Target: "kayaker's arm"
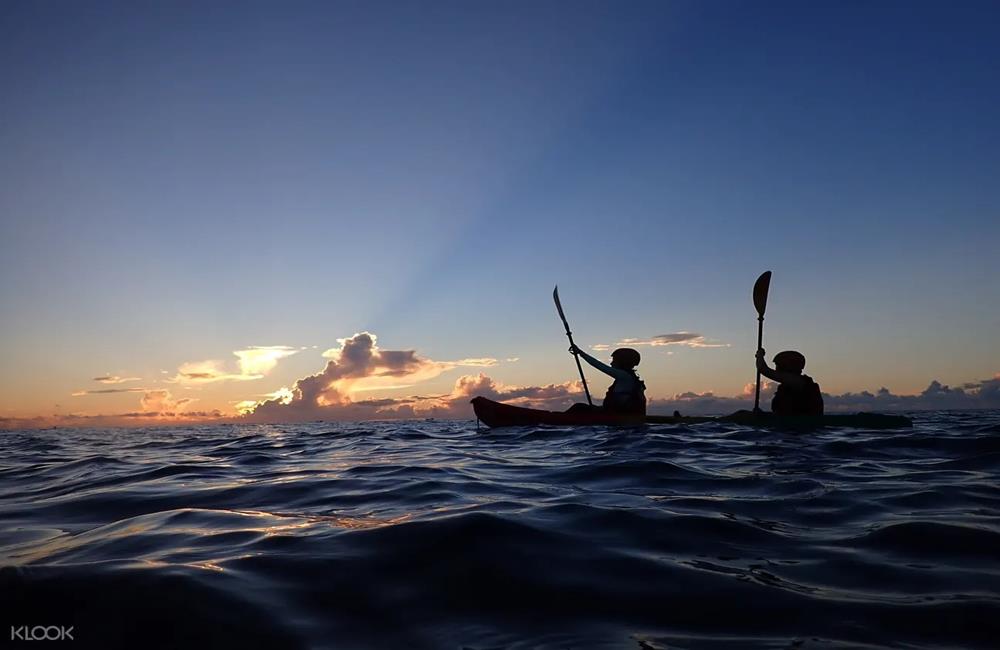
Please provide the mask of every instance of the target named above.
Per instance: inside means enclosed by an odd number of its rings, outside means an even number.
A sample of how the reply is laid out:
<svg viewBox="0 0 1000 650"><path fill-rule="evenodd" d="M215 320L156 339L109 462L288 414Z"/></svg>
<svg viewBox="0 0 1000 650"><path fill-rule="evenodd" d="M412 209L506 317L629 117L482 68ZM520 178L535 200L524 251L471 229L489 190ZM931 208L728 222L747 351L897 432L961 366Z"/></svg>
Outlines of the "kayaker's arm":
<svg viewBox="0 0 1000 650"><path fill-rule="evenodd" d="M628 379L632 377L632 373L626 370L615 368L600 361L576 346L576 353L577 353L593 367L608 375L617 379Z"/></svg>

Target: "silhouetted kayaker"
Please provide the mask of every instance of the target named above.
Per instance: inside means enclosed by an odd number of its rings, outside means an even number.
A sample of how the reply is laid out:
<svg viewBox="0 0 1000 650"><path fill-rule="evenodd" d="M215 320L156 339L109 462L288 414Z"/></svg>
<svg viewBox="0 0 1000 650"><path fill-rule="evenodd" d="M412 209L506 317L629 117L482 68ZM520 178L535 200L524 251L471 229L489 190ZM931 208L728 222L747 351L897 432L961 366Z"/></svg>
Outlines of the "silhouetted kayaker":
<svg viewBox="0 0 1000 650"><path fill-rule="evenodd" d="M772 412L777 415L822 415L824 410L823 400L819 385L810 377L802 373L806 361L804 356L796 351L782 351L774 357L775 370L766 365L765 352L761 347L756 354L756 366L762 375L778 383L779 385L772 401Z"/></svg>
<svg viewBox="0 0 1000 650"><path fill-rule="evenodd" d="M646 410L645 385L634 370L641 360L639 352L630 348L616 349L612 354L612 362L610 366L602 362L580 349L575 344L570 347L570 352L579 355L595 368L614 378L614 382L608 389L603 404L603 408L616 413L644 415ZM585 404L576 404L571 408L578 410L591 407Z"/></svg>

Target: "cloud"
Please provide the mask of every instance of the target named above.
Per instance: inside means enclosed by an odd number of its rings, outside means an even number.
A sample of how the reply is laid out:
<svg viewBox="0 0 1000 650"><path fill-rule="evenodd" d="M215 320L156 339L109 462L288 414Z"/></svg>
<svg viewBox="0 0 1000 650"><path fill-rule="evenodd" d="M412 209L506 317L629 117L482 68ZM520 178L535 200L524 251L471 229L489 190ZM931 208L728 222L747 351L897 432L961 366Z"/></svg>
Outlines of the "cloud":
<svg viewBox="0 0 1000 650"><path fill-rule="evenodd" d="M256 421L297 421L319 419L363 419L367 417L397 417L414 414L423 407L425 411L451 410L450 396L419 398L364 400L351 399L353 394L379 389L384 390L405 388L460 367L493 367L499 362L492 358L467 358L454 361L436 361L418 356L414 350L384 350L378 347L376 336L369 332L359 332L350 337L338 339L339 347L326 350L322 355L329 360L322 372L297 380L292 388L282 389L279 393L252 406L245 401L237 405L246 418Z"/></svg>
<svg viewBox="0 0 1000 650"><path fill-rule="evenodd" d="M154 424L170 424L191 422L224 421L227 416L218 409L197 411L187 410L197 400L192 398L175 398L169 390L161 389L130 388L126 389L106 389L95 391L86 391L73 394L104 393L142 393L140 400L140 410L119 413L99 414L64 413L30 418L8 418L0 417L0 429L35 429L56 426L130 426L141 420L143 426Z"/></svg>
<svg viewBox="0 0 1000 650"><path fill-rule="evenodd" d="M192 403L191 399L174 399L167 390L145 391L141 402L143 411L98 415L70 414L28 417L0 417L0 429L34 429L54 426L121 426L140 421L145 425L211 421L234 422L290 422L308 420L344 420L395 419L419 417L455 418L472 418L470 397L481 395L495 400L550 410L563 410L574 402L582 401L582 388L578 381L540 386L507 386L481 373L459 377L448 394L352 401L348 399L322 406L304 406L291 389L281 389L268 396L267 404L277 403L292 407L286 410L275 407L260 409L262 402L247 400L236 405L248 406L247 416L232 418L219 411L184 411L183 407ZM1000 409L1000 373L992 378L951 387L933 380L924 391L915 395L896 395L885 387L875 391L849 392L837 395L823 394L828 412L952 410ZM754 387L753 382L746 384L739 395L727 396L689 391L649 402L649 413L669 414L676 410L686 415L718 415L752 407ZM773 395L774 384L763 382L760 404L767 408Z"/></svg>
<svg viewBox="0 0 1000 650"><path fill-rule="evenodd" d="M482 373L458 377L450 394L358 400L356 394L377 387L405 387L462 365L493 366L495 361L487 359L465 359L455 362L438 362L418 356L414 350L393 351L380 349L374 334L362 332L340 340L340 347L324 352L329 361L322 372L300 379L290 388L284 388L255 403L245 400L237 405L245 421L287 422L317 420L355 420L418 417L471 417L468 401L475 395L535 408L561 410L582 399L582 386L577 381L539 386L507 386ZM1000 380L1000 376L954 389L934 381L918 396L898 396L883 388L876 393L824 394L827 411L954 409L1000 407ZM752 407L755 383L747 383L739 395L721 396L708 392L682 392L669 397L649 400L650 413L723 414ZM679 332L650 339L648 345L705 345L703 334ZM768 408L776 386L766 381L762 384L761 405ZM622 342L636 344L633 338Z"/></svg>
<svg viewBox="0 0 1000 650"><path fill-rule="evenodd" d="M651 346L655 347L668 346L682 346L696 348L715 348L730 347L730 344L711 341L700 333L682 331L680 332L657 335L647 339L635 338L625 338L616 343L615 347ZM605 351L610 350L612 346L608 344L598 344L590 347L596 351Z"/></svg>
<svg viewBox="0 0 1000 650"><path fill-rule="evenodd" d="M232 403L238 414L243 415L250 413L252 413L258 404L258 400L240 400Z"/></svg>
<svg viewBox="0 0 1000 650"><path fill-rule="evenodd" d="M130 388L98 389L94 390L82 390L71 393L71 396L79 396L101 394L132 393L135 392L144 392L149 389L137 387L132 387Z"/></svg>
<svg viewBox="0 0 1000 650"><path fill-rule="evenodd" d="M476 396L482 396L499 401L504 401L534 408L556 408L560 406L569 407L574 401L583 400L583 390L581 382L575 381L537 386L509 386L496 381L482 372L477 375L466 375L458 379L451 394L446 397L445 401L452 404L459 401L464 402Z"/></svg>
<svg viewBox="0 0 1000 650"><path fill-rule="evenodd" d="M738 410L749 409L753 407L755 384L751 383L744 387L743 391L740 395L732 396L718 396L711 392L700 393L692 391L678 393L670 397L650 400L647 405L647 411L652 414L672 414L675 410L680 412L684 415L719 415L731 413ZM761 407L767 409L773 396L775 386L763 381L761 392Z"/></svg>
<svg viewBox="0 0 1000 650"><path fill-rule="evenodd" d="M113 375L106 375L104 376L94 377L93 380L101 383L110 384L118 384L135 381L141 381L141 378L137 377L121 377Z"/></svg>
<svg viewBox="0 0 1000 650"><path fill-rule="evenodd" d="M294 393L288 387L283 387L271 393L267 393L262 395L268 401L276 401L282 404L289 404L294 398ZM253 412L256 408L263 400L248 399L246 400L239 400L233 403L234 408L239 415L245 415Z"/></svg>
<svg viewBox="0 0 1000 650"><path fill-rule="evenodd" d="M465 358L453 361L437 361L421 357L413 350L383 350L378 347L376 336L366 331L338 341L340 346L323 352L329 360L322 372L298 380L292 388L284 387L256 398L231 402L237 413L251 415L257 419L294 420L328 418L334 410L337 416L351 415L355 420L369 417L385 408L412 404L417 407L448 408L441 395L431 401L422 399L354 400L351 396L365 391L399 389L436 377L444 372L463 367L487 368L499 364L497 359L486 357ZM185 386L226 381L246 381L259 379L274 369L279 361L300 351L289 346L252 346L235 352L236 366L215 360L182 363L175 376L165 381ZM140 406L143 413L182 413L194 400L187 398L176 398L167 390L136 387L80 391L74 395L127 392L141 393Z"/></svg>
<svg viewBox="0 0 1000 650"><path fill-rule="evenodd" d="M187 362L180 365L177 374L165 381L171 383L210 383L222 381L245 381L263 378L263 375L248 375L237 372L232 372L225 369L223 361L212 360Z"/></svg>
<svg viewBox="0 0 1000 650"><path fill-rule="evenodd" d="M498 360L494 358L468 358L453 362L443 362L446 364L453 364L453 367L458 367L462 366L471 367L490 367L498 365Z"/></svg>
<svg viewBox="0 0 1000 650"><path fill-rule="evenodd" d="M227 369L225 362L217 360L209 360L183 363L179 368L176 376L165 381L171 383L180 383L199 384L226 381L249 381L263 378L275 368L279 360L298 353L299 349L288 346L252 346L232 352L237 358L237 368L233 370Z"/></svg>
<svg viewBox="0 0 1000 650"><path fill-rule="evenodd" d="M74 413L26 418L10 418L0 417L0 430L49 428L55 426L65 426L70 427L79 426L98 427L134 426L140 422L142 426L159 425L169 425L181 423L216 422L224 419L224 414L218 410L205 411L167 412L140 411L111 414L78 414Z"/></svg>
<svg viewBox="0 0 1000 650"><path fill-rule="evenodd" d="M322 372L298 380L290 390L291 400L285 395L260 402L247 414L257 419L272 419L291 418L295 420L323 418L331 406L345 406L352 403L348 396L352 389L364 380L368 383L359 387L370 387L374 384L398 383L403 377L413 381L434 376L442 372L440 364L418 357L414 350L382 350L378 348L376 336L368 332L362 332L348 338L338 339L340 347L327 350L322 355L330 360Z"/></svg>
<svg viewBox="0 0 1000 650"><path fill-rule="evenodd" d="M146 390L139 402L143 412L152 412L159 413L168 412L172 414L180 411L182 407L195 401L193 398L174 398L171 394L169 390L162 389Z"/></svg>
<svg viewBox="0 0 1000 650"><path fill-rule="evenodd" d="M300 350L287 346L252 346L246 349L233 352L238 358L241 375L266 375L275 367L280 359L296 354Z"/></svg>
<svg viewBox="0 0 1000 650"><path fill-rule="evenodd" d="M925 390L916 395L896 395L884 386L874 393L867 391L856 393L847 393L830 397L835 407L839 410L867 411L886 410L947 410L1000 408L1000 376L993 378L965 384L961 387L953 388L936 380L932 381Z"/></svg>
<svg viewBox="0 0 1000 650"><path fill-rule="evenodd" d="M883 387L874 392L865 391L836 394L823 393L826 412L886 412L940 410L968 410L1000 408L1000 374L994 378L965 384L961 387L952 388L934 379L922 393L914 395L898 395ZM753 407L754 383L745 385L742 395L728 397L715 395L710 392L702 393L689 392L677 394L669 398L650 400L649 413L669 414L678 409L684 415L724 414L743 409L749 409ZM761 394L761 407L768 409L776 386L764 381Z"/></svg>
<svg viewBox="0 0 1000 650"><path fill-rule="evenodd" d="M512 386L503 384L484 374L459 376L450 393L439 395L373 399L356 401L346 398L325 404L309 403L297 398L298 394L293 390L291 399L278 406L276 400L259 403L253 408L244 408L244 420L256 422L286 422L320 420L347 420L424 418L429 417L444 419L455 418L471 418L473 414L470 403L472 397L480 395L496 400L527 407L554 410L564 410L574 402L583 400L582 384L578 381L538 386Z"/></svg>
<svg viewBox="0 0 1000 650"><path fill-rule="evenodd" d="M182 412L160 411L146 411L123 413L110 416L98 416L96 417L115 418L155 418L168 420L169 422L207 420L215 420L224 418L224 414L216 408L210 411L186 411Z"/></svg>
<svg viewBox="0 0 1000 650"><path fill-rule="evenodd" d="M197 400L191 398L174 398L168 389L153 389L136 387L134 388L100 389L96 390L73 392L72 396L99 394L130 393L142 393L140 400L140 406L144 412L177 412L185 405Z"/></svg>

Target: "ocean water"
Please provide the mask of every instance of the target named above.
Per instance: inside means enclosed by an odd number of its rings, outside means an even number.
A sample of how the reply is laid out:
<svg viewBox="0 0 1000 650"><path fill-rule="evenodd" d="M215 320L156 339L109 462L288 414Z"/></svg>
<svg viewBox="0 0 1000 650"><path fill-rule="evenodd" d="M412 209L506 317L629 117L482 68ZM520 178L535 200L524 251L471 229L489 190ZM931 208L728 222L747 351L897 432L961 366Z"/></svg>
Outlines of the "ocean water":
<svg viewBox="0 0 1000 650"><path fill-rule="evenodd" d="M1000 412L914 413L915 429L890 431L843 429L793 435L718 423L640 428L527 428L477 431L474 422L431 421L130 429L0 432L0 644L35 648L40 642L19 640L26 627L71 628L71 640L41 642L71 647L406 648L656 648L999 647L1000 635Z"/></svg>

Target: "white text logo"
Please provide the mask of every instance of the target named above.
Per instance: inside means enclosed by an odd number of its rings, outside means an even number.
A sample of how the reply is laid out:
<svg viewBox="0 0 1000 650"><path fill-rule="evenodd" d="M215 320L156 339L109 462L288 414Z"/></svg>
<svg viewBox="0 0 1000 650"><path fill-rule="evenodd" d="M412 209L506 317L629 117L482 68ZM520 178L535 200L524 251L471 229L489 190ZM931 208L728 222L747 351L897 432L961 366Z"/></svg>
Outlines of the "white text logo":
<svg viewBox="0 0 1000 650"><path fill-rule="evenodd" d="M39 641L74 640L73 634L74 626L31 626L23 625L21 626L11 626L11 640L30 641Z"/></svg>

